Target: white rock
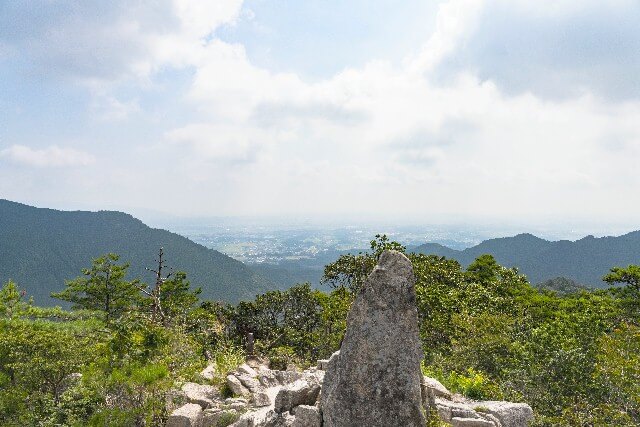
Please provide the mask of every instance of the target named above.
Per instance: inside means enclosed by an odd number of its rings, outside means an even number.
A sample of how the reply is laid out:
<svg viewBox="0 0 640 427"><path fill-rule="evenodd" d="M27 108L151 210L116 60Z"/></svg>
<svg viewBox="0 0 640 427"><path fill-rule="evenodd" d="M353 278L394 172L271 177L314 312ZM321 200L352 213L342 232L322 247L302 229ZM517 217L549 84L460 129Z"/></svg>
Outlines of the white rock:
<svg viewBox="0 0 640 427"><path fill-rule="evenodd" d="M443 397L449 399L451 398L451 393L436 379L430 377L424 376L424 383L428 390L432 392L435 397Z"/></svg>
<svg viewBox="0 0 640 427"><path fill-rule="evenodd" d="M440 398L436 398L435 403L438 414L441 419L447 422L451 423L452 418L456 417L459 418L481 418L472 407L467 404L454 402Z"/></svg>
<svg viewBox="0 0 640 427"><path fill-rule="evenodd" d="M238 411L242 411L246 409L248 405L245 403L239 402L237 402L230 405L229 404L229 409L237 410Z"/></svg>
<svg viewBox="0 0 640 427"><path fill-rule="evenodd" d="M200 372L200 375L204 380L211 381L215 378L216 368L215 364L209 364L205 369Z"/></svg>
<svg viewBox="0 0 640 427"><path fill-rule="evenodd" d="M184 383L182 387L182 391L189 402L200 405L204 409L214 406L216 400L220 400L220 394L217 388L213 386L194 383Z"/></svg>
<svg viewBox="0 0 640 427"><path fill-rule="evenodd" d="M500 401L483 401L474 403L475 408L482 408L481 411L492 415L499 420L503 427L527 427L528 423L533 417L533 413L532 409L528 404L522 403L516 403Z"/></svg>
<svg viewBox="0 0 640 427"><path fill-rule="evenodd" d="M248 412L244 414L234 423L229 427L278 427L286 425L286 417L283 417L271 410L266 412Z"/></svg>
<svg viewBox="0 0 640 427"><path fill-rule="evenodd" d="M175 410L168 418L166 425L166 427L202 427L203 413L200 405L193 403L189 403Z"/></svg>
<svg viewBox="0 0 640 427"><path fill-rule="evenodd" d="M245 396L249 396L250 392L240 381L236 376L230 374L226 376L227 385L234 395Z"/></svg>
<svg viewBox="0 0 640 427"><path fill-rule="evenodd" d="M280 385L280 384L276 376L275 371L267 370L269 371L264 371L259 373L258 378L258 380L262 386L267 387L267 388L274 387Z"/></svg>
<svg viewBox="0 0 640 427"><path fill-rule="evenodd" d="M246 389L253 393L257 392L261 389L261 385L259 381L255 376L251 376L246 373L238 373L234 375Z"/></svg>
<svg viewBox="0 0 640 427"><path fill-rule="evenodd" d="M282 385L286 385L291 384L300 379L304 377L303 373L297 371L289 370L287 371L272 371L274 374L278 384Z"/></svg>
<svg viewBox="0 0 640 427"><path fill-rule="evenodd" d="M251 367L247 364L246 363L241 365L240 365L237 370L238 372L246 374L250 376L251 377L257 377L257 372Z"/></svg>

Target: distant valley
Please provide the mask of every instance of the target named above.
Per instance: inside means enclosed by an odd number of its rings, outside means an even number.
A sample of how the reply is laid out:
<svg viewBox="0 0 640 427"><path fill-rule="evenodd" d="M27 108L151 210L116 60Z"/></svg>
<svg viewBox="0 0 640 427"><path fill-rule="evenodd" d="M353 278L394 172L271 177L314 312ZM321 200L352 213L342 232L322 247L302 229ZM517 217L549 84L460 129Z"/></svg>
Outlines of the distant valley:
<svg viewBox="0 0 640 427"><path fill-rule="evenodd" d="M342 254L367 250L366 242L377 232L365 228L272 230L263 230L261 234L243 228L239 231L223 227L187 237L161 229L150 227L128 214L111 211L61 211L33 207L0 199L0 283L12 279L20 284L41 306L60 303L49 297L50 293L63 289L64 281L80 276L82 268L88 267L92 259L108 252L119 253L122 262L130 262L129 277L149 282L154 278L144 269L153 267L158 247L164 247L168 263L173 269L186 271L193 286L202 286L204 299L216 299L231 302L248 299L268 290L285 289L297 283L310 282L315 287L319 287L325 265L336 260ZM482 254L492 254L501 265L518 268L532 284L568 290L577 289L582 285L605 287L600 278L612 267L640 263L640 230L617 237L585 237L576 241L563 240L551 241L528 234L485 240L474 246L463 248L461 243L475 235L465 230L456 234L430 230L439 243L418 244L422 231L405 228L390 237L408 246L408 251L443 256L456 259L465 267ZM204 246L213 243L229 248L240 247L236 242L250 242L242 247L244 263L217 250ZM455 244L455 250L440 243Z"/></svg>

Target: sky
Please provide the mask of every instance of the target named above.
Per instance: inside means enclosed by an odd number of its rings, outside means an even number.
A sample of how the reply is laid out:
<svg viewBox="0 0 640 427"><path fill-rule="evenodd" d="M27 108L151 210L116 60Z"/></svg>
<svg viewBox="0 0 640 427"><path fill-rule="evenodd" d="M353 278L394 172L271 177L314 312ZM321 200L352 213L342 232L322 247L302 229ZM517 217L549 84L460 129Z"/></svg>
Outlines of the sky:
<svg viewBox="0 0 640 427"><path fill-rule="evenodd" d="M483 0L407 1L377 0L221 0L211 1L173 0L52 0L16 1L0 2L0 197L38 206L66 209L117 209L140 215L153 212L179 217L240 216L299 216L415 218L425 222L446 220L621 223L640 229L640 25L640 3L636 0L556 0Z"/></svg>

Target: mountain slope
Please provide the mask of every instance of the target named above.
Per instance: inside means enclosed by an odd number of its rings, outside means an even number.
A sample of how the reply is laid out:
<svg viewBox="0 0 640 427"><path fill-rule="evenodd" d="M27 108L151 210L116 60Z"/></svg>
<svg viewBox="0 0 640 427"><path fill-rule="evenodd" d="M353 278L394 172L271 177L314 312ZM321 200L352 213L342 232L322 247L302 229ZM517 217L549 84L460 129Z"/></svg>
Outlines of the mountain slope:
<svg viewBox="0 0 640 427"><path fill-rule="evenodd" d="M622 236L597 238L589 236L574 242L565 240L559 241L548 241L529 234L522 234L511 237L487 240L476 246L460 251L432 244L424 244L413 249L414 252L439 255L455 259L465 266L470 264L474 259L483 254L492 254L500 264L511 267L516 267L529 278L531 283L538 283L561 276L583 284L599 287L607 286L601 279L613 266L626 266L630 264L640 264L640 230Z"/></svg>
<svg viewBox="0 0 640 427"><path fill-rule="evenodd" d="M79 211L71 212L37 208L5 200L0 200L0 283L4 283L10 278L26 289L29 295L33 295L38 304L59 304L58 300L49 299L50 292L62 290L65 281L79 276L82 268L91 266L91 259L108 252L115 252L121 256L121 260L131 263L128 277L150 282L154 279L144 268L153 268L158 249L163 245L168 266L176 270L186 271L192 286L202 286L202 298L219 299L231 302L249 298L272 287L269 282L242 263L216 251L195 243L182 236L163 230L150 228L137 219L125 213L109 211L91 212Z"/></svg>

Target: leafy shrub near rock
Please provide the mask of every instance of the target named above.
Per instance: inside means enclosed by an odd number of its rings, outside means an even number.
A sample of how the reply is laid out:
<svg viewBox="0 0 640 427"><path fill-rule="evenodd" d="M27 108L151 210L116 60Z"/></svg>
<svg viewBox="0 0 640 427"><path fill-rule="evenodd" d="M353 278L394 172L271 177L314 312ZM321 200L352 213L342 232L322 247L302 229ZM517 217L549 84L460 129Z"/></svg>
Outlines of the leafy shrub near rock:
<svg viewBox="0 0 640 427"><path fill-rule="evenodd" d="M498 386L493 382L483 373L476 371L471 367L464 373L458 373L454 371L450 372L444 383L450 391L459 393L471 399L478 400L501 400L503 396Z"/></svg>
<svg viewBox="0 0 640 427"><path fill-rule="evenodd" d="M240 416L240 414L236 412L224 412L220 417L217 422L215 427L226 427L232 424L237 421Z"/></svg>
<svg viewBox="0 0 640 427"><path fill-rule="evenodd" d="M430 408L430 410L425 414L426 422L426 427L450 427L450 424L447 423L440 419L440 418L436 409L434 408Z"/></svg>
<svg viewBox="0 0 640 427"><path fill-rule="evenodd" d="M221 386L226 386L226 373L235 369L245 361L245 356L243 351L239 347L232 345L223 346L217 349L218 350L214 353L215 371L214 377L211 382L216 385Z"/></svg>
<svg viewBox="0 0 640 427"><path fill-rule="evenodd" d="M269 361L269 368L273 370L286 370L291 365L300 364L300 361L296 355L295 351L293 348L286 346L282 346L271 349L267 354Z"/></svg>

